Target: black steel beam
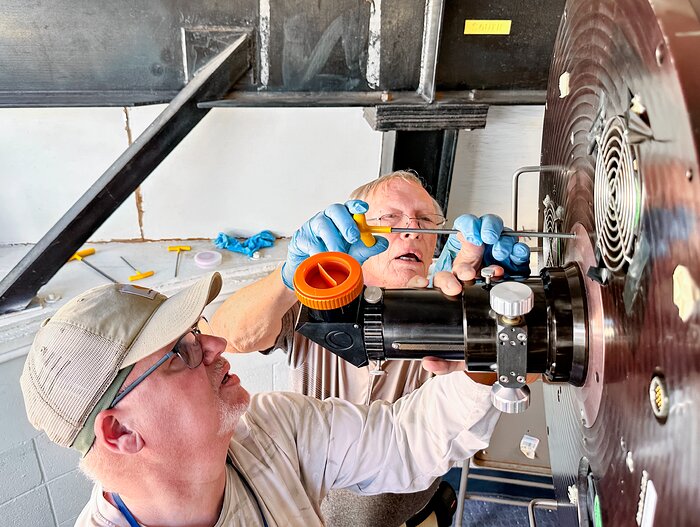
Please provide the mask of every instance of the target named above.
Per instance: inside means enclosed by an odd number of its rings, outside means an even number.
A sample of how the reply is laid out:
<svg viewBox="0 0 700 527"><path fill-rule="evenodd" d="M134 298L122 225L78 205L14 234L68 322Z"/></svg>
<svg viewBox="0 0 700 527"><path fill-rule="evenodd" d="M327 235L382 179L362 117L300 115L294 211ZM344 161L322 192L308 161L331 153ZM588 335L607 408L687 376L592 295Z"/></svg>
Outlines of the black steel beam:
<svg viewBox="0 0 700 527"><path fill-rule="evenodd" d="M379 105L387 107L394 105L427 105L422 97L414 91L386 91L356 92L338 91L316 92L262 91L249 91L244 87L236 86L234 90L221 99L200 103L199 107L371 107ZM470 90L462 91L436 92L437 105L545 105L546 90ZM0 94L0 108L2 105L2 94Z"/></svg>
<svg viewBox="0 0 700 527"><path fill-rule="evenodd" d="M175 96L167 107L155 120L48 232L10 272L0 283L0 314L24 309L36 294L79 248L148 176L187 135L208 112L210 108L199 108L198 102L221 98L250 67L252 62L252 37L243 32L234 42L212 60Z"/></svg>

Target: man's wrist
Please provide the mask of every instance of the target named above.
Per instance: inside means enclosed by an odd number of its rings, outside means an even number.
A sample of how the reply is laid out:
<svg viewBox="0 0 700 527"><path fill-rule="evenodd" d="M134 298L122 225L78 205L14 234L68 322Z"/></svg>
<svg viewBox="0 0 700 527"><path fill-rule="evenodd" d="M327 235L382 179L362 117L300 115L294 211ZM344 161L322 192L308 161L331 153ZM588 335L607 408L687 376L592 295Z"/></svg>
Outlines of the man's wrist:
<svg viewBox="0 0 700 527"><path fill-rule="evenodd" d="M485 385L492 385L496 382L497 378L495 373L487 372L472 372L464 370L465 375L471 378L474 382Z"/></svg>

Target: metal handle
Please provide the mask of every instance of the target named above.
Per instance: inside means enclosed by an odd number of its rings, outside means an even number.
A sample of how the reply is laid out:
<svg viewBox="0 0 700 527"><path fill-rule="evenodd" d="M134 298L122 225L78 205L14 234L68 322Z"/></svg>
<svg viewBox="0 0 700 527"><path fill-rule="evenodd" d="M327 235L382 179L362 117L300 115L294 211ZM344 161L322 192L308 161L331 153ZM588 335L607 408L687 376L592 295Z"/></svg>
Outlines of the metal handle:
<svg viewBox="0 0 700 527"><path fill-rule="evenodd" d="M528 518L530 527L536 527L536 520L534 510L536 507L552 509L557 511L558 505L556 500L540 498L531 500L528 504Z"/></svg>
<svg viewBox="0 0 700 527"><path fill-rule="evenodd" d="M514 173L512 179L512 225L515 230L518 226L517 222L518 210L519 186L519 178L521 174L528 173L537 173L563 171L568 169L566 167L554 165L545 165L543 166L525 166L517 169Z"/></svg>

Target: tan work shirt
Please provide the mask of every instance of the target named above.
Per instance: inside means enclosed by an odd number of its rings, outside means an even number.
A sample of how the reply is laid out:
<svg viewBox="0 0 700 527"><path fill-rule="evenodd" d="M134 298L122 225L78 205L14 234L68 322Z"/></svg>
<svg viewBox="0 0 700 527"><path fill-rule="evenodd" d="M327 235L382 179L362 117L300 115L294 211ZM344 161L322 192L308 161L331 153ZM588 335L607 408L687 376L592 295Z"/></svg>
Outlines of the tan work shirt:
<svg viewBox="0 0 700 527"><path fill-rule="evenodd" d="M281 349L287 353L287 361L291 369L291 387L293 391L318 398L338 397L359 404L368 404L373 401L380 400L392 402L418 388L433 375L421 367L420 361L398 360L385 361L380 365L384 375L372 375L369 371L377 369L377 364L371 360L369 366L358 368L293 330L301 305L297 302L283 317L281 330L273 349Z"/></svg>
<svg viewBox="0 0 700 527"><path fill-rule="evenodd" d="M474 383L461 371L431 379L420 389L392 404L376 402L369 406L357 405L335 398L323 401L293 393L263 393L252 396L250 407L241 420L230 446L229 455L249 483L255 497L248 491L232 467L228 466L222 511L215 527L262 526L257 500L270 527L278 526L307 527L323 525L320 509L321 500L332 488L348 488L360 494L375 494L383 492L413 492L427 487L435 477L445 473L455 462L468 458L477 450L485 448L498 418L498 413L490 403L490 387ZM121 513L104 498L102 489L98 484L76 523L77 527L129 527Z"/></svg>

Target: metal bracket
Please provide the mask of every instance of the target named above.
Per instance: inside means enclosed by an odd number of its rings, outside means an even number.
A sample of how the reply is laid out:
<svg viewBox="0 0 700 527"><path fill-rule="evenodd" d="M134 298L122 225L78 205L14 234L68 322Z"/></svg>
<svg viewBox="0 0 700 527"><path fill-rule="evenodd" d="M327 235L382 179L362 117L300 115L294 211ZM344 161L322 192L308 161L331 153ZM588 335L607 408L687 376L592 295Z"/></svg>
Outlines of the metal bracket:
<svg viewBox="0 0 700 527"><path fill-rule="evenodd" d="M499 381L502 386L509 388L520 388L526 384L527 362L527 336L528 338L527 326L501 325L499 320L497 339L498 337L497 354L497 372Z"/></svg>

